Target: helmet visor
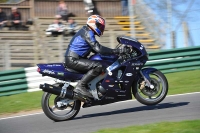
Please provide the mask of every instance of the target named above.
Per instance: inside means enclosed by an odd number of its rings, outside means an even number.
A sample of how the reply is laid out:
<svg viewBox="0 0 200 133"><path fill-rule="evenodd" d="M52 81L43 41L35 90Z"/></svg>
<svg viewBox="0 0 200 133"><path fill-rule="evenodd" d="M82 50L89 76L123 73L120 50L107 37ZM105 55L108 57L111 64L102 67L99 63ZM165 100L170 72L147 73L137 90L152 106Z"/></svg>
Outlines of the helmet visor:
<svg viewBox="0 0 200 133"><path fill-rule="evenodd" d="M98 28L102 33L103 34L105 27L105 25L103 25L100 23L96 23L97 28Z"/></svg>

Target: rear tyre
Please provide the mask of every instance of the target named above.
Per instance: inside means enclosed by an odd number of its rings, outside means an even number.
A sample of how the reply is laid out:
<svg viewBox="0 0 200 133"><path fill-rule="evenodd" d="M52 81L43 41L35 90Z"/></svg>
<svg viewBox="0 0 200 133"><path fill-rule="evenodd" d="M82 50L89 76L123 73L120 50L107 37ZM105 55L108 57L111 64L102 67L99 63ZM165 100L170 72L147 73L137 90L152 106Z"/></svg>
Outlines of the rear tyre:
<svg viewBox="0 0 200 133"><path fill-rule="evenodd" d="M150 87L146 86L144 86L144 80L142 76L138 81L133 83L132 87L132 91L135 98L141 103L147 105L155 105L161 102L166 96L168 92L168 82L164 74L159 71L155 71L149 75L150 77L150 81L153 86L154 84L154 88L152 90Z"/></svg>
<svg viewBox="0 0 200 133"><path fill-rule="evenodd" d="M50 93L46 92L44 92L41 102L43 111L47 117L54 121L61 121L70 120L74 118L78 113L80 110L81 105L81 101L79 100L73 100L64 98L60 98L60 97Z"/></svg>

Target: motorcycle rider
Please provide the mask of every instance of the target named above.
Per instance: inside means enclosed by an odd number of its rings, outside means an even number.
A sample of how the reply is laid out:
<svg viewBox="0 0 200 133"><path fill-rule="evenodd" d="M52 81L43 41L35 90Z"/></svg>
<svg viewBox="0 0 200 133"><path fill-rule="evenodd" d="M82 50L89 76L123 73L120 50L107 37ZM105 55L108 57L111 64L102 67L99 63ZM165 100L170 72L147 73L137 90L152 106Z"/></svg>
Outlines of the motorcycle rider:
<svg viewBox="0 0 200 133"><path fill-rule="evenodd" d="M82 27L73 37L70 42L66 51L65 56L65 64L68 68L84 73L86 73L78 83L73 91L87 97L93 97L87 88L87 84L93 79L102 73L105 69L101 63L97 61L93 61L86 58L91 53L89 52L99 53L103 55L120 54L130 52L130 48L116 49L111 49L107 47L100 45L98 41L95 39L95 35L98 35L99 37L104 34L103 33L105 28L105 19L98 15L93 15L89 17L87 21L87 25Z"/></svg>

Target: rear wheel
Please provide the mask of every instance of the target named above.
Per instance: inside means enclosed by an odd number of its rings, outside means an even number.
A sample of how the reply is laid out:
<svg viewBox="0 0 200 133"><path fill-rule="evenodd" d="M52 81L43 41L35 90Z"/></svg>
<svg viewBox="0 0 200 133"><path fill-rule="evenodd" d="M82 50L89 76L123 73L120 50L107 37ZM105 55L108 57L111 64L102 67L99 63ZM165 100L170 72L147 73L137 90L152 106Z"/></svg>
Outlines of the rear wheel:
<svg viewBox="0 0 200 133"><path fill-rule="evenodd" d="M81 105L81 101L77 100L73 100L64 98L62 98L53 94L46 92L45 91L42 97L42 101L41 102L43 111L47 117L51 119L52 120L57 121L61 121L73 119L78 113L80 109ZM56 86L55 84L54 86Z"/></svg>
<svg viewBox="0 0 200 133"><path fill-rule="evenodd" d="M154 88L151 88L147 86L145 86L145 82L143 78L141 77L138 81L133 84L132 89L133 94L136 99L141 103L147 105L155 105L161 102L166 96L168 92L168 83L166 78L163 73L162 73L159 71L155 71L149 75L150 77L150 81Z"/></svg>

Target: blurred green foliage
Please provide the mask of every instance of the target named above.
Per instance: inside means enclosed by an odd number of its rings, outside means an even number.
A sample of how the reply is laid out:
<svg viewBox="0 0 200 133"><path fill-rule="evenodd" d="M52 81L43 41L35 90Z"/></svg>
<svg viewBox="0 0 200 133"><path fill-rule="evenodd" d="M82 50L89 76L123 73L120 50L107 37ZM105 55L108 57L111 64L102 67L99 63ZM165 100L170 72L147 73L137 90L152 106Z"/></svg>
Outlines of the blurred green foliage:
<svg viewBox="0 0 200 133"><path fill-rule="evenodd" d="M0 3L3 3L9 1L7 0L0 0Z"/></svg>

